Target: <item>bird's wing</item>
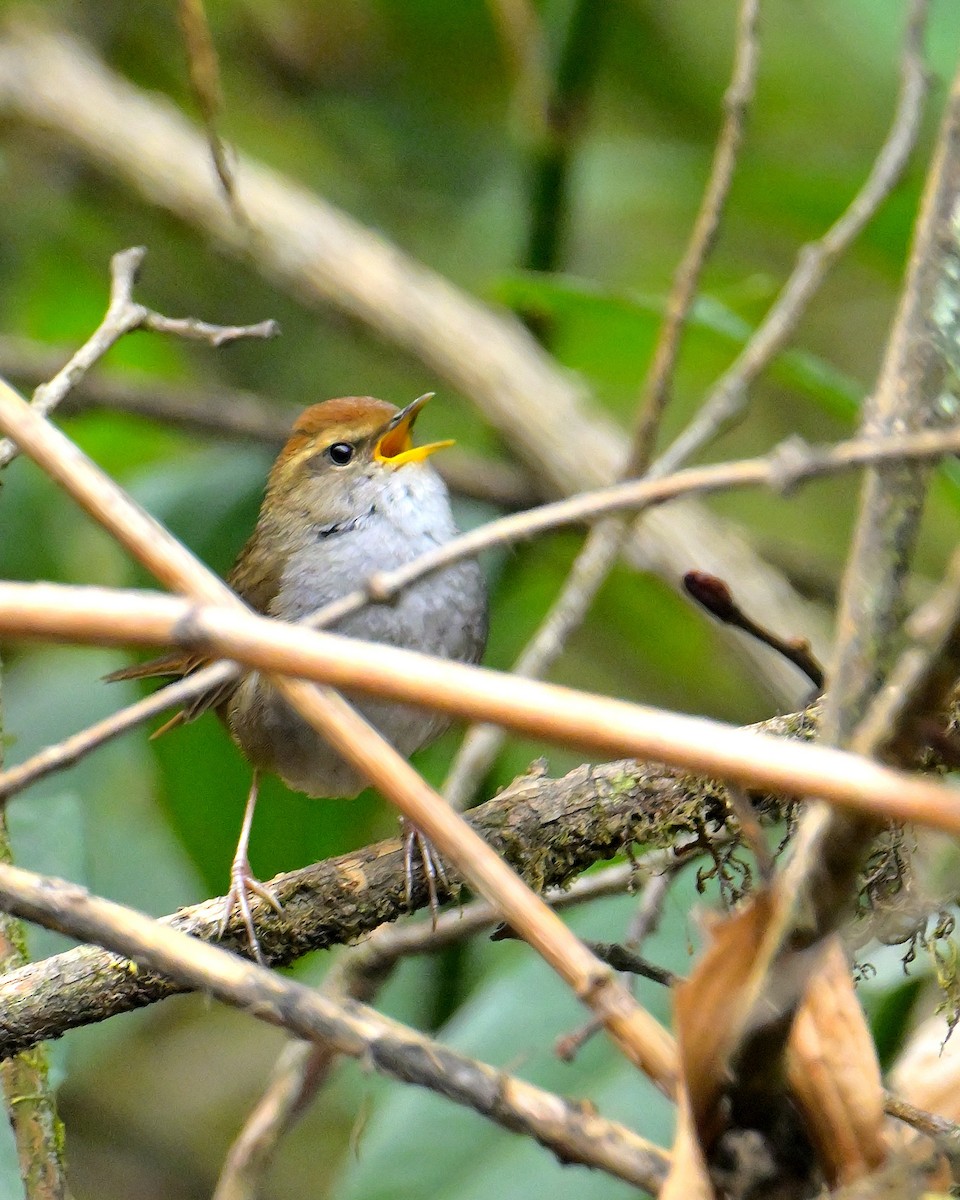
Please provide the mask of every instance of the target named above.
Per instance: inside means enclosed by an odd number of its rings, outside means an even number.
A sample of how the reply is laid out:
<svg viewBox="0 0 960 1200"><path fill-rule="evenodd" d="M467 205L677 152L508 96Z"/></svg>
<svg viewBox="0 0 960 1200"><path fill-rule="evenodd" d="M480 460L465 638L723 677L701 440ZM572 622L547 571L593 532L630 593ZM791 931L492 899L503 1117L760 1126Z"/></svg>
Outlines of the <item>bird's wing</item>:
<svg viewBox="0 0 960 1200"><path fill-rule="evenodd" d="M244 546L227 578L228 585L256 612L266 612L279 587L284 563L275 555L275 568L265 575L261 566L263 559L258 550L256 531ZM210 664L213 660L209 657L187 651L174 651L157 658L112 672L103 678L108 682L153 678L182 678ZM234 679L210 689L196 697L171 719L150 736L156 737L169 730L194 719L212 708L218 708L227 701L238 684Z"/></svg>

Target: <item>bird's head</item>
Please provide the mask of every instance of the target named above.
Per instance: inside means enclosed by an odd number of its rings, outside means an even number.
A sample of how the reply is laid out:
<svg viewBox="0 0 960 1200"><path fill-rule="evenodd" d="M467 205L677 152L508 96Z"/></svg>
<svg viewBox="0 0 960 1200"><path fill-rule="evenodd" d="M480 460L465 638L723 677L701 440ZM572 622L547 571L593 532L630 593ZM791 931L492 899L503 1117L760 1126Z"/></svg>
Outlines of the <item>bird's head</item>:
<svg viewBox="0 0 960 1200"><path fill-rule="evenodd" d="M453 444L450 439L417 446L412 437L413 424L433 393L424 394L402 409L374 397L341 397L308 407L295 422L289 438L270 473L267 496L299 510L316 521L335 520L367 507L392 491L396 473L415 464L421 464L436 451Z"/></svg>

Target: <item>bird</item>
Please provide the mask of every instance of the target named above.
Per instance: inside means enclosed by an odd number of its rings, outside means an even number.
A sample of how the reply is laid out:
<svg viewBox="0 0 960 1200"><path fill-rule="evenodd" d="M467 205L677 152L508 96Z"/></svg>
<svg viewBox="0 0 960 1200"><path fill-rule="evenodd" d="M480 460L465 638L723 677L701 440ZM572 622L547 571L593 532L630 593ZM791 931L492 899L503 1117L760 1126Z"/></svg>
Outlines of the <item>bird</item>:
<svg viewBox="0 0 960 1200"><path fill-rule="evenodd" d="M256 525L226 578L233 591L255 612L289 621L301 621L325 605L363 586L373 573L401 566L458 535L446 486L429 458L452 441L413 444L413 424L433 393L426 393L402 408L370 396L339 397L314 404L300 414L269 473ZM250 905L254 895L282 912L277 896L254 876L249 861L249 843L261 774L276 773L292 790L321 798L354 797L366 786L366 780L293 710L260 671L251 671L196 698L153 736L213 709L253 770L220 929L224 931L238 908L255 958L262 959ZM486 645L489 605L482 572L475 560L466 558L412 584L389 603L370 604L332 627L338 633L468 663L478 662ZM413 705L351 696L359 712L405 757L433 742L449 724L449 717ZM205 666L210 660L184 651L111 673L106 680L181 677ZM407 829L405 841L408 890L413 839L419 839L434 905L433 858L417 830Z"/></svg>

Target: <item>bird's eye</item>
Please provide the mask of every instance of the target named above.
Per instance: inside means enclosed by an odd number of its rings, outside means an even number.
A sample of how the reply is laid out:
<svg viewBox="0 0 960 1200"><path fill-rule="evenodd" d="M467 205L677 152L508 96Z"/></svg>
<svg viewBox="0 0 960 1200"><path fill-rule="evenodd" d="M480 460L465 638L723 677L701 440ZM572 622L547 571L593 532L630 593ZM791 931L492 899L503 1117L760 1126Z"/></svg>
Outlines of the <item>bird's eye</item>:
<svg viewBox="0 0 960 1200"><path fill-rule="evenodd" d="M347 465L352 459L354 454L354 446L348 443L342 442L331 444L326 453L330 460L334 465L341 466Z"/></svg>

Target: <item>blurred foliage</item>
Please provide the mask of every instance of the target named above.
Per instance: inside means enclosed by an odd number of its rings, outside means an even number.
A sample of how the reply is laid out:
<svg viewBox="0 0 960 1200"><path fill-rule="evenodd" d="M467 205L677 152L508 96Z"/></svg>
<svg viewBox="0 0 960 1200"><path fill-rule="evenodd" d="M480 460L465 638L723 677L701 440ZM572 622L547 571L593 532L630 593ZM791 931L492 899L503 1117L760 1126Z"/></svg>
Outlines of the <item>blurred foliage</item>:
<svg viewBox="0 0 960 1200"><path fill-rule="evenodd" d="M227 139L326 196L485 300L534 314L553 354L586 377L602 405L629 427L669 283L708 168L733 49L734 0L608 0L577 133L552 275L532 274L525 256L536 204L535 140L490 11L482 0L207 0L222 65ZM33 129L0 128L0 331L74 347L95 327L105 305L109 254L137 242L150 247L139 295L158 310L232 323L277 317L284 337L218 351L137 333L112 351L108 365L176 382L245 387L288 406L339 394L374 393L398 402L437 385L426 370L337 317L310 312L248 268L218 257L198 234L155 210ZM772 0L765 6L759 94L725 226L690 327L664 436L678 431L761 317L804 241L818 237L854 196L892 115L903 6L887 0ZM70 1035L58 1052L77 1199L207 1197L226 1146L269 1070L279 1035L192 998ZM59 872L153 913L223 890L247 785L247 770L213 718L152 743L140 732L31 792L10 810L21 863ZM560 1169L540 1150L422 1094L345 1070L285 1147L270 1177L267 1196L560 1196L619 1197L629 1189L578 1168ZM788 351L758 386L748 417L709 449L710 458L760 453L792 432L820 441L848 434L878 368L941 99L957 53L952 5L936 4L928 40L935 80L924 140L907 178L827 284ZM586 1095L656 1139L669 1138L668 1113L599 1039L569 1068L552 1059L552 1038L582 1020L569 997L521 947L478 944L434 962L405 964L385 994L385 1010L421 1026L448 1014L443 1032L457 1046L571 1095ZM762 717L767 703L726 643L662 583L619 567L554 675L600 691L740 721ZM227 569L255 517L270 453L160 427L144 420L90 413L64 422L74 438L219 572ZM115 584L149 581L22 460L6 472L0 497L0 577ZM133 693L98 682L116 654L6 646L5 708L11 762L120 705ZM172 0L52 0L32 7L9 0L1 8L73 30L139 86L162 92L194 116ZM789 500L736 493L712 501L814 595L830 597L844 555L858 487L853 478L811 486ZM262 876L390 834L395 822L377 797L316 805L268 781L256 823L252 864ZM582 538L565 531L491 562L494 603L489 664L508 667L556 593ZM478 454L512 456L466 399L444 392L424 417L424 437L452 435ZM956 537L956 483L942 476L931 500L920 567L933 576ZM682 971L691 945L689 885L674 893L650 956ZM875 1005L885 1051L897 1044L914 992L892 977ZM608 939L622 932L633 902L622 899L571 918L577 928ZM560 55L578 0L544 0L538 6L552 62ZM545 748L516 742L503 754L487 787L505 784ZM420 757L427 777L439 784L457 741L452 733ZM578 757L547 749L551 770L567 770ZM324 960L297 967L303 978L319 979ZM464 504L465 525L490 514ZM664 1017L666 997L643 995Z"/></svg>

